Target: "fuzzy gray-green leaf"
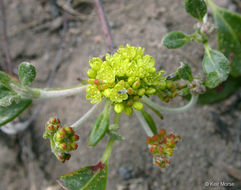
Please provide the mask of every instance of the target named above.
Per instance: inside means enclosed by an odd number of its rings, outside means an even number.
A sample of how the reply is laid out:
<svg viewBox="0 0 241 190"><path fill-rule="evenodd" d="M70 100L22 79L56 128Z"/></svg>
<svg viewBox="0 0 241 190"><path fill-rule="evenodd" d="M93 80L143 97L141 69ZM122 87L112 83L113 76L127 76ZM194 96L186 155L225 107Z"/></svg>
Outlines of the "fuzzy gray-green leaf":
<svg viewBox="0 0 241 190"><path fill-rule="evenodd" d="M162 44L169 49L175 49L180 47L184 45L190 41L190 39L186 35L181 32L178 32L175 31L171 32L167 34L163 37Z"/></svg>
<svg viewBox="0 0 241 190"><path fill-rule="evenodd" d="M31 84L34 80L36 76L36 71L34 66L27 62L24 62L20 64L18 70L18 74L20 82L21 80L22 85L27 86Z"/></svg>
<svg viewBox="0 0 241 190"><path fill-rule="evenodd" d="M221 52L215 50L209 49L211 48L206 48L205 53L202 64L203 65L203 69L207 76L205 81L205 85L210 88L214 88L227 79L230 71L230 68L228 60Z"/></svg>
<svg viewBox="0 0 241 190"><path fill-rule="evenodd" d="M181 62L181 65L178 69L178 74L180 77L181 78L188 81L192 82L193 80L193 78L191 68L187 63Z"/></svg>
<svg viewBox="0 0 241 190"><path fill-rule="evenodd" d="M200 21L202 21L203 18L207 12L207 8L206 4L204 0L185 0L185 8L186 12L190 14L192 16Z"/></svg>
<svg viewBox="0 0 241 190"><path fill-rule="evenodd" d="M241 76L241 15L227 10L219 7L215 5L212 3L210 3L212 12L213 12L215 24L217 25L218 37L218 47L221 52L223 52L226 57L230 59L231 65L231 74L233 77L237 77Z"/></svg>

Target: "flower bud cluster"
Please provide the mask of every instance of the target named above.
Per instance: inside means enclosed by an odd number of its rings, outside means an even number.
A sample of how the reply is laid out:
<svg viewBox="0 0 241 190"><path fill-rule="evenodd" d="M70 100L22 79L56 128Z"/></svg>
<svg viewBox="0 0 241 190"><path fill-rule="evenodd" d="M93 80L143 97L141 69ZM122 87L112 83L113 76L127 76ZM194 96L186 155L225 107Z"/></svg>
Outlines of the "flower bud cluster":
<svg viewBox="0 0 241 190"><path fill-rule="evenodd" d="M49 138L51 143L51 148L54 153L59 160L64 163L65 161L70 159L71 155L68 153L71 151L77 150L78 146L75 142L79 140L79 136L75 134L75 132L73 129L73 128L67 126L62 128L60 120L56 118L52 118L47 122L46 126L46 130L44 134L44 138Z"/></svg>
<svg viewBox="0 0 241 190"><path fill-rule="evenodd" d="M60 127L61 125L60 120L56 118L50 118L45 127L46 129L44 134L43 137L46 138L52 137Z"/></svg>
<svg viewBox="0 0 241 190"><path fill-rule="evenodd" d="M160 89L158 90L158 94L157 94L159 98L163 101L167 103L172 99L176 97L179 93L179 91L183 89L183 85L182 87L179 83L169 80L165 80L167 81L163 81L160 86Z"/></svg>
<svg viewBox="0 0 241 190"><path fill-rule="evenodd" d="M171 134L167 134L165 130L166 129L161 129L159 133L160 134L155 135L151 137L147 137L146 141L149 146L149 150L153 156L153 160L154 164L162 168L164 168L168 165L170 164L170 158L172 155L177 143L180 141L180 136L177 136L172 133Z"/></svg>
<svg viewBox="0 0 241 190"><path fill-rule="evenodd" d="M73 128L69 127L66 126L66 127L60 129L55 133L54 138L53 137L55 143L58 148L59 149L63 152L69 152L78 148L78 145L74 142L79 140L79 136L75 134L75 130L74 132Z"/></svg>
<svg viewBox="0 0 241 190"><path fill-rule="evenodd" d="M140 47L134 47L126 44L126 47L120 46L116 53L112 55L106 53L105 59L103 60L99 58L92 58L89 62L91 69L87 73L89 77L88 81L90 85L86 88L87 93L86 98L90 100L92 104L93 103L100 103L103 97L111 100L114 105L114 109L116 113L121 113L124 111L127 116L132 115L133 111L133 108L137 110L142 110L143 104L139 101L143 96L156 95L167 88L166 81L166 77L162 76L165 71L156 72L154 59L149 55L144 55L144 49Z"/></svg>
<svg viewBox="0 0 241 190"><path fill-rule="evenodd" d="M216 26L211 23L207 22L208 23L203 23L199 22L193 27L198 30L203 34L208 35L210 35L215 32L216 28Z"/></svg>
<svg viewBox="0 0 241 190"><path fill-rule="evenodd" d="M191 84L188 85L188 87L190 90L192 94L196 95L200 94L204 94L206 91L207 90L205 86L203 85L203 81L196 79L194 80L193 80Z"/></svg>

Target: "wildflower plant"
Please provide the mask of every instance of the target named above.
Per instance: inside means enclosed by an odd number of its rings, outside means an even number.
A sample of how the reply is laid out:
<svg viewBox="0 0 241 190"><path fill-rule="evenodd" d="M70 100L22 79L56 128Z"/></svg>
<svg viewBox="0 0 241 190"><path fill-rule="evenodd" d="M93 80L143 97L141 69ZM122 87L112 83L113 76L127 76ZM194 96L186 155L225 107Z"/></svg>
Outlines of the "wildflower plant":
<svg viewBox="0 0 241 190"><path fill-rule="evenodd" d="M157 71L155 65L155 60L151 55L145 54L145 49L141 47L137 47L129 45L121 46L114 52L108 53L103 57L95 57L89 60L89 70L87 71L88 79L83 80L81 84L73 87L61 89L43 89L28 87L34 81L36 74L36 70L30 63L24 62L19 65L18 72L19 80L13 78L4 72L0 72L0 125L2 126L11 121L30 105L34 100L38 100L76 95L86 91L86 99L94 105L87 113L71 125L67 126L63 125L59 118L52 118L46 123L43 137L49 140L52 151L58 160L63 163L69 160L71 156L71 152L77 150L79 137L74 130L79 127L88 119L101 103L105 104L104 109L98 116L93 124L88 140L88 146L96 146L105 136L109 136L109 141L101 159L96 165L88 166L73 172L60 176L58 182L63 186L69 189L74 190L78 189L85 190L89 189L94 190L104 190L107 182L108 164L112 148L115 141L125 139L118 132L120 125L121 116L124 114L128 116L135 114L147 135L146 142L151 155L153 156L153 164L161 168L165 168L171 163L170 159L175 153L175 149L181 137L173 133L169 133L164 129L158 130L156 125L149 112L155 113L161 119L163 119L163 113L177 113L186 111L193 107L196 103L200 94L208 93L222 83L228 79L230 71L236 76L238 71L232 67L241 68L240 59L237 58L241 45L240 38L233 42L232 48L235 53L233 63L236 66L231 65L227 57L230 51L226 48L232 47L228 43L235 38L237 33L241 31L241 26L228 27L227 24L240 23L241 19L240 15L232 13L218 7L210 0L186 0L185 5L186 11L191 15L198 20L193 34L188 35L181 32L171 32L165 35L162 41L163 45L170 49L178 48L192 41L203 44L205 51L202 63L204 73L202 77L193 76L191 66L185 62L181 62L175 73L167 74L164 70ZM190 98L189 103L182 107L174 108L163 106L151 100L152 97L156 97L165 104L178 96ZM209 44L209 36L217 29L218 31L220 51L212 49ZM207 22L207 3L214 13L216 25ZM114 113L114 117L113 122L111 122L111 113ZM232 33L232 37L227 37L228 33Z"/></svg>

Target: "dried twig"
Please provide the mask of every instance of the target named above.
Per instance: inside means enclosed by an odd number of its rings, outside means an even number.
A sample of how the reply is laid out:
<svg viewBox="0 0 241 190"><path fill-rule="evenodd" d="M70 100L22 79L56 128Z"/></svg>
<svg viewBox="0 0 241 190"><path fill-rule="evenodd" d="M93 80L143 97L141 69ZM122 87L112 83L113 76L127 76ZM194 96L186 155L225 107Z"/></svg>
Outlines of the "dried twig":
<svg viewBox="0 0 241 190"><path fill-rule="evenodd" d="M70 6L66 4L57 3L56 6L63 11L64 11L65 15L67 13L69 15L73 15L71 16L77 17L78 20L82 20L82 21L87 19L89 17L85 15L80 13L77 11L76 11Z"/></svg>
<svg viewBox="0 0 241 190"><path fill-rule="evenodd" d="M95 0L95 4L97 9L98 15L101 22L103 31L104 31L105 36L108 47L111 52L115 49L115 47L111 33L111 32L108 21L105 14L101 0Z"/></svg>
<svg viewBox="0 0 241 190"><path fill-rule="evenodd" d="M2 32L2 43L6 59L7 64L7 68L9 73L13 73L13 67L12 62L10 56L9 46L7 32L7 28L6 17L5 13L4 0L0 0L0 17Z"/></svg>

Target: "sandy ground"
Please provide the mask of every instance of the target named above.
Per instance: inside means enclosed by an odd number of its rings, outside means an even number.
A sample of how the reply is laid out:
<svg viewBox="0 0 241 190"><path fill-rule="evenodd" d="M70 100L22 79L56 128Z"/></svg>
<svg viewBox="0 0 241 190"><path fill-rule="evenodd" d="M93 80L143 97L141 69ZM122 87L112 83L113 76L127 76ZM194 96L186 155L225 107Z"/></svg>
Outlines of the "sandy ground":
<svg viewBox="0 0 241 190"><path fill-rule="evenodd" d="M205 105L197 106L189 112L176 115L165 115L165 119L161 121L155 118L159 129L165 127L169 132L173 131L181 136L182 140L172 158L170 167L164 170L152 166L152 158L148 151L145 141L146 136L135 116L122 118L120 132L127 140L115 143L110 162L110 169L107 190L174 190L231 189L236 190L241 189L240 175L241 167L240 127L241 119L240 111L241 103L240 92L223 102L212 106ZM96 163L101 156L107 142L107 137L94 148L88 148L87 143L88 135L95 117L84 124L77 132L80 137L79 148L72 156L71 160L63 164L58 162L50 150L49 142L42 138L45 122L52 116L58 116L65 125L70 125L85 113L91 106L84 94L79 96L46 101L42 110L35 122L25 131L13 137L0 132L0 190L56 190L60 189L55 180L59 175ZM195 44L187 45L177 50L167 50L161 44L161 40L164 34L174 30L178 30L188 33L192 33L195 20L184 12L184 0L118 0L114 1L105 0L103 4L112 29L112 33L117 46L128 43L132 45L145 47L147 53L153 56L156 60L156 67L170 72L175 71L181 61L185 61L191 64L195 74L201 74L201 59L203 55L203 48ZM55 12L46 0L37 1L31 0L7 0L6 5L6 10L10 43L11 56L16 65L27 60L36 66L38 73L36 81L32 86L39 87L45 87L50 72L54 65L60 42L63 16L53 17ZM88 68L88 61L91 57L104 55L108 50L101 27L93 2L89 0L73 1L78 4L73 8L81 15L79 19L71 19L68 23L68 28L65 38L60 65L52 87L65 87L78 84L77 77L86 78L86 72ZM206 187L204 182L219 182L234 183L233 187ZM241 11L236 4L230 0L218 1L221 6L237 11ZM172 105L180 106L186 103L177 99ZM0 62L4 64L4 58L1 46L0 53ZM30 115L40 102L36 102L29 111Z"/></svg>

